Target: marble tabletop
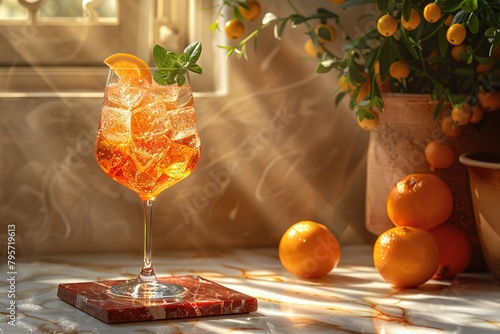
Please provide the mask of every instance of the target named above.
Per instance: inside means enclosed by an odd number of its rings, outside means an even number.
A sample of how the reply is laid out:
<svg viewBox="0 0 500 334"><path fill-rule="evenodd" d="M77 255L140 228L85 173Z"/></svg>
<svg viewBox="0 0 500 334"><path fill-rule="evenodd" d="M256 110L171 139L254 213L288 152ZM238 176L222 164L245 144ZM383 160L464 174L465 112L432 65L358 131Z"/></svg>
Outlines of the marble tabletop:
<svg viewBox="0 0 500 334"><path fill-rule="evenodd" d="M275 248L240 249L221 251L179 251L155 254L154 265L159 276L198 275L224 286L257 298L259 307L256 312L241 314L118 324L109 325L60 300L56 295L59 284L100 280L132 278L137 274L141 261L140 254L76 254L45 256L30 260L17 260L15 274L11 274L5 260L1 267L3 278L0 283L0 333L265 333L413 333L500 333L500 288L488 273L466 273L449 282L430 281L417 289L398 290L382 280L371 263L371 246L343 246L341 262L326 278L311 280L300 279L286 272L280 264ZM15 312L8 311L12 301L15 301Z"/></svg>

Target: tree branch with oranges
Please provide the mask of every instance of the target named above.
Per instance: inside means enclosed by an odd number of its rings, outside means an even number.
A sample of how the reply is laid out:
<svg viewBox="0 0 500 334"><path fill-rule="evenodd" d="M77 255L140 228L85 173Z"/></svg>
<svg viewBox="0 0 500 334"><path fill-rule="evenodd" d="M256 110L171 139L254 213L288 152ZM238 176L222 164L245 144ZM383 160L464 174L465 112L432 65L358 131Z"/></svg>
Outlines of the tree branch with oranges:
<svg viewBox="0 0 500 334"><path fill-rule="evenodd" d="M383 110L384 105L382 97L385 92L429 94L436 103L434 119L443 116L443 131L450 137L458 135L461 127L470 123L477 124L483 121L488 112L500 110L500 3L496 0L388 0L336 0L326 1L324 6L316 9L313 13L301 13L291 0L287 0L291 13L280 17L273 13L262 14L264 10L258 0L226 0L219 6L219 18L227 7L231 8L232 17L227 18L224 33L237 42L232 45L219 46L227 50L227 58L234 54L247 59L247 44L253 42L256 49L259 34L263 29L273 28L276 39L281 40L286 29L301 27L307 35L304 46L305 53L319 63L316 72L324 75L337 69L336 105L345 97L349 98L349 107L355 111L361 126L369 130L377 125L377 113ZM349 7L363 5L377 5L372 15L373 25L358 36L351 38L342 27L338 12ZM339 31L347 42L342 51L343 55L337 55L330 50ZM256 19L263 16L261 25L249 33L245 33L245 21ZM212 25L213 30L219 29L219 19ZM357 19L366 19L366 13Z"/></svg>

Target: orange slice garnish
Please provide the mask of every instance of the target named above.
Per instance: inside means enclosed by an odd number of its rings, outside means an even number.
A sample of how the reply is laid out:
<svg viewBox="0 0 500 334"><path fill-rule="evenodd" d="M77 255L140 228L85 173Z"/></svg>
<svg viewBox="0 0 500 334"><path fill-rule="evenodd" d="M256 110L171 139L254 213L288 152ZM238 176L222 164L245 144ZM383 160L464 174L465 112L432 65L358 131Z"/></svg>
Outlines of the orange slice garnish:
<svg viewBox="0 0 500 334"><path fill-rule="evenodd" d="M107 57L103 62L110 67L117 75L121 77L125 75L134 75L146 80L151 84L152 82L152 78L151 73L149 69L149 65L143 60L134 55L125 53L117 53Z"/></svg>

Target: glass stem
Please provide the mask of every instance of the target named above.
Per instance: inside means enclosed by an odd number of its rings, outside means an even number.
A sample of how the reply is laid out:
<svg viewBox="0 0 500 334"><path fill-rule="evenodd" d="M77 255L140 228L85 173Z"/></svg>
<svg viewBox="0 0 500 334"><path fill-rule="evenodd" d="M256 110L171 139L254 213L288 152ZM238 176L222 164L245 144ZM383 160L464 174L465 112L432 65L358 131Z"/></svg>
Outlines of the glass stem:
<svg viewBox="0 0 500 334"><path fill-rule="evenodd" d="M137 279L138 283L153 283L158 281L153 267L152 258L152 213L153 209L154 199L143 200L144 214L144 256L143 265L140 273Z"/></svg>

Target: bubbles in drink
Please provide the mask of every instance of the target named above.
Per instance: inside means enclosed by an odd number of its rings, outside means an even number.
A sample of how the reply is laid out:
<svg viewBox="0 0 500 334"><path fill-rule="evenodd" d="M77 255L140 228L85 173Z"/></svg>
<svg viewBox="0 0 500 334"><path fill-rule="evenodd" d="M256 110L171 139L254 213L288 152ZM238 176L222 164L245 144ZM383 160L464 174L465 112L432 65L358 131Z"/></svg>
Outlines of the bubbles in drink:
<svg viewBox="0 0 500 334"><path fill-rule="evenodd" d="M101 127L96 152L97 158L102 168L117 181L130 188L140 195L155 196L168 187L178 182L189 175L198 162L200 154L200 142L191 88L187 86L180 87L176 85L162 86L154 84L148 87L141 82L122 78L118 84L113 83L106 88L101 119Z"/></svg>
<svg viewBox="0 0 500 334"><path fill-rule="evenodd" d="M159 168L161 169L163 173L174 179L179 179L186 176L185 174L190 172L193 168L189 169L190 164L197 153L195 149L173 142L168 153L159 164Z"/></svg>
<svg viewBox="0 0 500 334"><path fill-rule="evenodd" d="M192 137L198 133L197 122L195 111L193 107L187 107L170 111L169 114L172 125L172 132L171 136L172 140L178 142L190 137ZM198 145L194 142L192 144L186 143L184 144L194 148Z"/></svg>
<svg viewBox="0 0 500 334"><path fill-rule="evenodd" d="M122 144L123 145L127 144L130 140L131 128L131 114L130 110L109 107L107 106L103 106L101 113L100 131L103 137L114 145Z"/></svg>
<svg viewBox="0 0 500 334"><path fill-rule="evenodd" d="M169 133L171 125L168 115L165 110L165 106L163 102L154 102L135 110L132 115L131 122L132 143L131 144L131 156L140 171L145 171L153 167L163 156L168 150L170 146L170 138Z"/></svg>
<svg viewBox="0 0 500 334"><path fill-rule="evenodd" d="M187 86L181 86L177 91L177 93L175 97L175 104L177 108L181 108L188 105L193 105L192 92L191 87Z"/></svg>
<svg viewBox="0 0 500 334"><path fill-rule="evenodd" d="M116 84L109 85L107 89L107 95L109 100L119 106L128 108L132 108L138 106L141 102L149 87L149 83L136 76L122 76Z"/></svg>

